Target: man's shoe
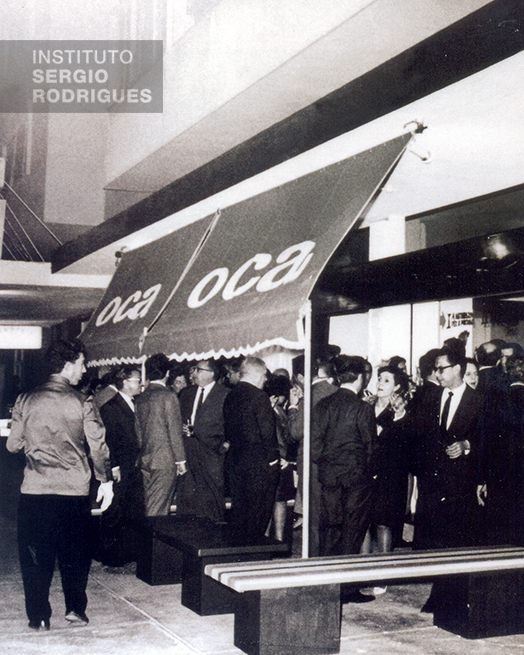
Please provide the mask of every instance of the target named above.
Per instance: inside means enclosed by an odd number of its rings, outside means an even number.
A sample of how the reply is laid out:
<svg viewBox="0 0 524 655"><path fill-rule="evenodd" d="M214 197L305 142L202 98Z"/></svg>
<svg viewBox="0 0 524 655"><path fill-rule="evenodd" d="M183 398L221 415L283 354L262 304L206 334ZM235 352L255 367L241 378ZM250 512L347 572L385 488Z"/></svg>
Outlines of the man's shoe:
<svg viewBox="0 0 524 655"><path fill-rule="evenodd" d="M28 625L31 629L38 631L38 630L42 630L49 631L50 629L50 621L48 620L41 620L39 621L30 621Z"/></svg>
<svg viewBox="0 0 524 655"><path fill-rule="evenodd" d="M71 611L66 614L65 619L73 625L80 626L84 626L88 624L89 620L85 613L83 615L73 611Z"/></svg>

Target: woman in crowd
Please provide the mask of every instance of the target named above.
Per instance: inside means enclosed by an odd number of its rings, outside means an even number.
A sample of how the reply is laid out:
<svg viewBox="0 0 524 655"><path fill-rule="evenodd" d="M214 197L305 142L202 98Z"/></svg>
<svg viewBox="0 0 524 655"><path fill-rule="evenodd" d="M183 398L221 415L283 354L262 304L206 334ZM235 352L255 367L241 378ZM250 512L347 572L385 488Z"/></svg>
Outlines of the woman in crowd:
<svg viewBox="0 0 524 655"><path fill-rule="evenodd" d="M477 389L479 378L479 370L478 363L472 358L466 358L466 368L464 376L464 380L472 389Z"/></svg>
<svg viewBox="0 0 524 655"><path fill-rule="evenodd" d="M406 407L409 389L409 379L405 372L394 366L384 366L379 369L376 393L374 403L379 443L380 445L376 469L378 473L377 479L376 500L372 514L372 522L362 546L362 552L369 553L373 551L372 544L375 538L378 552L390 552L395 544L400 541L407 503L408 475L408 453L409 433Z"/></svg>
<svg viewBox="0 0 524 655"><path fill-rule="evenodd" d="M189 387L189 381L186 367L177 363L170 368L169 376L167 382L167 386L173 390L178 396L184 388Z"/></svg>
<svg viewBox="0 0 524 655"><path fill-rule="evenodd" d="M289 398L291 383L288 378L278 375L272 375L266 384L264 389L268 394L274 411L276 415L276 427L280 458L280 475L273 512L272 521L275 539L283 542L287 510L287 501L293 499L296 492L293 479L293 467L288 458L288 451L292 440L289 434L287 414L284 408ZM271 523L266 534L270 535Z"/></svg>

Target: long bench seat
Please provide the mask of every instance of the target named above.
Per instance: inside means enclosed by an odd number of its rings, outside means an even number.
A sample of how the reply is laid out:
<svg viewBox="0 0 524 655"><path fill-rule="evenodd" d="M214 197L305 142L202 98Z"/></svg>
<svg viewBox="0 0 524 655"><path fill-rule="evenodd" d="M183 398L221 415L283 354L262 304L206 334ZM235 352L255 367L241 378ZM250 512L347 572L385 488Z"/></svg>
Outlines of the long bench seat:
<svg viewBox="0 0 524 655"><path fill-rule="evenodd" d="M506 634L516 634L524 631L524 547L494 547L408 552L368 556L347 556L293 560L274 560L270 562L246 562L233 565L207 565L204 574L237 593L235 616L235 645L251 655L298 655L302 653L338 653L340 647L341 585L368 586L387 583L403 584L413 582L426 582L444 578L449 582L450 611L435 614L435 624L471 639ZM462 601L454 607L454 594L460 595Z"/></svg>

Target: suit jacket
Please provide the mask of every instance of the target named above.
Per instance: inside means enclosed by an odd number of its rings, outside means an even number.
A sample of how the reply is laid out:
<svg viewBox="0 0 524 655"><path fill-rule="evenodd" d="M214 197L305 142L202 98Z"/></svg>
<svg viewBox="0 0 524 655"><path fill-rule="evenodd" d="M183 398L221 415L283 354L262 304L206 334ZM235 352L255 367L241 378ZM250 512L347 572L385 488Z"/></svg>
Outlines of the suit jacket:
<svg viewBox="0 0 524 655"><path fill-rule="evenodd" d="M110 451L112 467L120 466L123 476L130 473L135 467L139 450L138 440L135 427L135 414L121 394L118 393L100 407L100 413L106 429L106 441Z"/></svg>
<svg viewBox="0 0 524 655"><path fill-rule="evenodd" d="M114 385L108 385L97 391L94 395L94 402L98 409L102 408L101 407L118 393L118 391Z"/></svg>
<svg viewBox="0 0 524 655"><path fill-rule="evenodd" d="M178 397L175 393L163 385L152 382L146 390L135 399L136 430L140 449L139 457L140 461L140 468L148 470L175 470L175 463L186 459L182 436L182 422Z"/></svg>
<svg viewBox="0 0 524 655"><path fill-rule="evenodd" d="M212 388L209 392L203 403L198 409L195 417L194 430L195 437L206 447L216 452L220 451L224 442L224 422L223 407L224 401L230 390L216 381ZM180 405L182 420L185 423L191 419L195 398L198 390L198 386L194 385L183 390L180 395Z"/></svg>
<svg viewBox="0 0 524 655"><path fill-rule="evenodd" d="M370 405L362 400L350 389L340 388L334 393L324 398L317 403L313 411L311 450L312 461L319 465L319 479L322 484L332 486L339 484L346 486L372 484L372 477L375 471L378 442L374 410Z"/></svg>
<svg viewBox="0 0 524 655"><path fill-rule="evenodd" d="M416 427L417 432L415 466L415 472L418 476L423 487L428 485L431 492L444 497L470 495L479 480L478 466L480 429L482 406L482 398L476 391L466 385L463 395L447 431L441 431L439 424L441 399L445 389L441 389L439 393L427 395L425 401L417 408ZM457 441L468 440L471 448L470 453L451 460L445 452L446 447Z"/></svg>
<svg viewBox="0 0 524 655"><path fill-rule="evenodd" d="M276 417L267 394L250 383L240 381L230 392L224 401L225 438L230 444L229 458L231 466L241 465L245 468L269 463L279 459L279 451L276 430Z"/></svg>

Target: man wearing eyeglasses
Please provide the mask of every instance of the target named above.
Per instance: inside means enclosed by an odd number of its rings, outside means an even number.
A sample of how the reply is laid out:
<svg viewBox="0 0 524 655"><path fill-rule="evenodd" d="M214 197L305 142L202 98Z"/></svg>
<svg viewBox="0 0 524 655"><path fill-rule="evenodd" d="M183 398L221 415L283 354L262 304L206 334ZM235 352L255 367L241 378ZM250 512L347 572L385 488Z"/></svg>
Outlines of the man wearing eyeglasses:
<svg viewBox="0 0 524 655"><path fill-rule="evenodd" d="M441 392L427 396L417 409L417 435L415 472L417 476L419 493L415 523L415 547L422 549L471 546L478 544L479 532L479 508L477 498L479 429L481 413L481 396L463 381L466 366L464 354L453 348L445 347L438 352L435 363L436 376L441 388ZM436 597L433 592L425 608L428 612L435 610Z"/></svg>
<svg viewBox="0 0 524 655"><path fill-rule="evenodd" d="M188 471L184 477L180 479L177 491L177 514L188 514L207 517L213 520L223 521L225 504L224 491L224 459L227 448L224 437L224 428L223 405L229 390L224 386L216 381L218 376L218 367L214 360L210 359L199 362L195 367L193 375L196 384L183 390L180 395L180 404L183 423L184 441Z"/></svg>
<svg viewBox="0 0 524 655"><path fill-rule="evenodd" d="M478 478L477 467L479 427L481 412L481 396L463 381L466 365L465 358L454 350L446 347L439 351L435 364L436 376L441 388L440 393L431 395L419 408L417 419L417 470L419 490L419 498L417 506L416 545L420 548L437 548L473 545L476 541L474 520L477 515L478 504L476 495Z"/></svg>

